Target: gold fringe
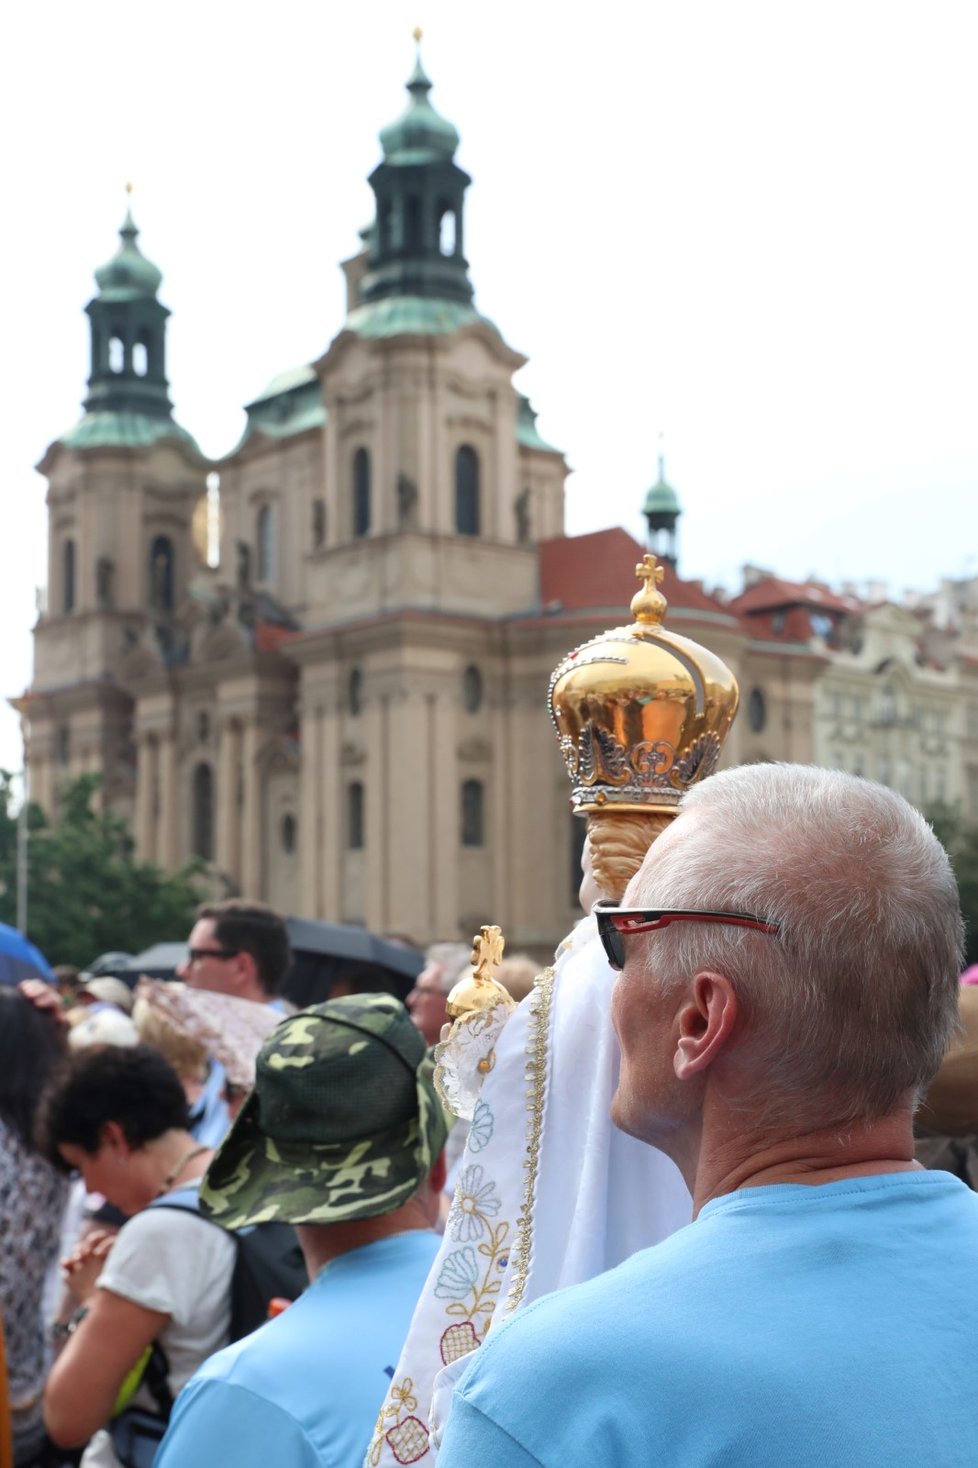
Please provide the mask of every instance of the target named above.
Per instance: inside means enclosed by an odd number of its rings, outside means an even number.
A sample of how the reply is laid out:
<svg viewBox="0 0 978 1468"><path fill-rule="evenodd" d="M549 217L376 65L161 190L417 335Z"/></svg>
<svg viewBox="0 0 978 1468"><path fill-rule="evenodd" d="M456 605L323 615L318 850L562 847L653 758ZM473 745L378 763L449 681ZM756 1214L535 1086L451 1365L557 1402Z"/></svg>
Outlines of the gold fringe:
<svg viewBox="0 0 978 1468"><path fill-rule="evenodd" d="M511 1284L506 1297L503 1314L507 1315L513 1312L521 1302L529 1272L533 1241L533 1216L545 1103L550 1017L555 970L550 966L535 981L530 1013L530 1029L526 1063L528 1131L524 1164L525 1174L522 1203L516 1225L512 1257Z"/></svg>

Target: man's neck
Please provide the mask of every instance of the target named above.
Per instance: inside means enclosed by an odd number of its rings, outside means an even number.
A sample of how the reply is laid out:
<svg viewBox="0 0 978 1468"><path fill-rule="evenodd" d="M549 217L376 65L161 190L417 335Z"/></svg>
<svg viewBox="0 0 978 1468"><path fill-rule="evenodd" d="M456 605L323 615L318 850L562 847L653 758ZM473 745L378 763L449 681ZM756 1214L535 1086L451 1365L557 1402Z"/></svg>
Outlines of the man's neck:
<svg viewBox="0 0 978 1468"><path fill-rule="evenodd" d="M848 1125L811 1129L775 1138L760 1128L751 1130L748 1124L732 1135L727 1127L711 1130L707 1121L691 1168L683 1172L693 1197L693 1218L711 1200L740 1189L790 1183L814 1186L852 1178L915 1170L912 1107L910 1102L882 1118Z"/></svg>
<svg viewBox="0 0 978 1468"><path fill-rule="evenodd" d="M335 1224L296 1224L296 1232L311 1281L328 1263L344 1254L386 1238L409 1231L430 1229L433 1223L419 1199L413 1198L391 1213L371 1218Z"/></svg>

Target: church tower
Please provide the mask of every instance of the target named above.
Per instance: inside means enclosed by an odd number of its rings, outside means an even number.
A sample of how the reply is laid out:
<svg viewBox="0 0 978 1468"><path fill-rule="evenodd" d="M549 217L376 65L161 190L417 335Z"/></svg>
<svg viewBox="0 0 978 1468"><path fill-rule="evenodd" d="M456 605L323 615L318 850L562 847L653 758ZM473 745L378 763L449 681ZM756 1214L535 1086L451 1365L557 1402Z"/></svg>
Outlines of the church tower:
<svg viewBox="0 0 978 1468"><path fill-rule="evenodd" d="M102 776L103 798L130 812L136 783L131 700L116 676L124 653L144 639L154 644L164 664L174 645L174 618L182 591L199 563L192 536L193 511L206 491L207 464L192 437L173 420L165 364L167 308L157 299L162 272L142 254L131 212L127 212L116 253L96 274L97 292L86 308L90 320L91 366L82 420L50 445L37 469L48 478L49 556L47 597L35 630L35 672L29 697L31 797L53 812L63 779L87 771Z"/></svg>
<svg viewBox="0 0 978 1468"><path fill-rule="evenodd" d="M648 491L642 509L648 528L648 549L670 566L673 572L677 571L677 525L682 511L676 491L666 481L664 471L664 457L660 453L658 463L658 480Z"/></svg>

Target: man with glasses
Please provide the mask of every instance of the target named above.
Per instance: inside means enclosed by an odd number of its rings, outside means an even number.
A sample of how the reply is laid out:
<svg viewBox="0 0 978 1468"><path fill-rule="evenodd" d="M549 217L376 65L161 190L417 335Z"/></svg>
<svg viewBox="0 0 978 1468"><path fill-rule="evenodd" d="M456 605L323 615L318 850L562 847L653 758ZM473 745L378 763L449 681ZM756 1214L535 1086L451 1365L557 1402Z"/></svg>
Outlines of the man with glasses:
<svg viewBox="0 0 978 1468"><path fill-rule="evenodd" d="M843 773L799 766L756 765L728 771L685 793L674 825L652 847L620 906L598 905L595 916L610 964L619 971L611 1006L623 1058L611 1115L619 1128L674 1158L691 1190L694 1222L601 1277L544 1298L493 1334L457 1387L439 1459L440 1468L468 1465L666 1464L809 1468L969 1464L978 1440L978 1401L972 1379L978 1324L966 1303L978 1292L978 1198L950 1174L922 1171L914 1161L913 1111L956 1031L961 925L956 885L946 855L921 816L893 791Z"/></svg>
<svg viewBox="0 0 978 1468"><path fill-rule="evenodd" d="M292 957L287 928L282 917L263 903L233 897L223 902L205 903L197 909L196 920L189 939L187 960L177 968L178 977L191 986L266 1004L275 1002L288 974Z"/></svg>

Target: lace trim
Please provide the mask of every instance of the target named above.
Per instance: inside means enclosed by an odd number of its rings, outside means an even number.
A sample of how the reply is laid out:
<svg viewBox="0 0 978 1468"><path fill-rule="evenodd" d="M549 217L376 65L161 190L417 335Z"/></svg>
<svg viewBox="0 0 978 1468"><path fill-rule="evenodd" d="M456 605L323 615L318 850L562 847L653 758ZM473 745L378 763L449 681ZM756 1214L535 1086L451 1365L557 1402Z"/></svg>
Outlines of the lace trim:
<svg viewBox="0 0 978 1468"><path fill-rule="evenodd" d="M525 1072L527 1083L527 1108L528 1122L523 1197L516 1225L512 1258L511 1282L502 1311L503 1317L516 1310L521 1302L529 1273L533 1243L533 1218L545 1105L551 1006L554 981L554 970L551 966L536 978L531 1002L529 1031Z"/></svg>

